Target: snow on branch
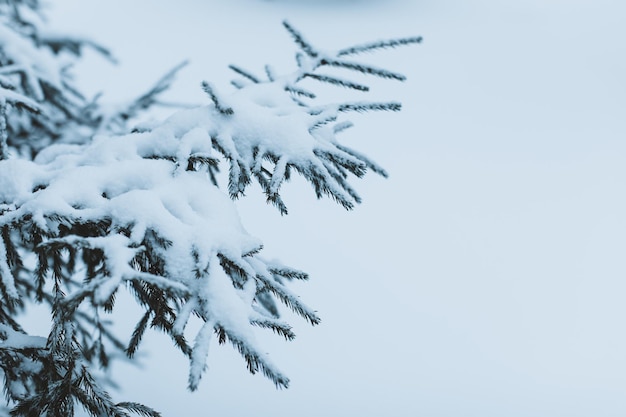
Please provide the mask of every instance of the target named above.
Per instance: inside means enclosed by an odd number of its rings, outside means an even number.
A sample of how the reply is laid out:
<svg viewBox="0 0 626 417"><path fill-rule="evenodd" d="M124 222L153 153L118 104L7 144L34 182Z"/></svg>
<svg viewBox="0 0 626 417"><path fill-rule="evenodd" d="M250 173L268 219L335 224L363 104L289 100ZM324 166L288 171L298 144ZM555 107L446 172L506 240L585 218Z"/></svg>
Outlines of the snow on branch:
<svg viewBox="0 0 626 417"><path fill-rule="evenodd" d="M363 168L371 167L379 175L385 172L360 153L346 153L335 135L345 129L349 122L338 120L340 113L374 111L400 111L401 105L396 102L364 102L315 105L312 101L317 95L300 87L298 83L306 78L325 83L364 92L369 90L368 86L349 80L315 72L321 67L339 67L356 72L404 82L405 76L392 71L353 61L345 61L341 56L390 47L397 47L421 42L421 38L417 37L377 42L340 50L336 52L323 52L314 47L294 26L287 22L282 23L303 52L296 55L298 71L281 77L272 72L266 82L234 66L230 68L255 84L239 86L241 88L229 97L228 119L222 118L221 125L229 127L214 135L215 148L223 154L230 163L229 191L233 199L243 195L252 178L256 179L267 196L267 201L275 205L285 215L288 209L280 196L280 188L293 170L300 173L312 184L317 196L328 195L348 210L361 200L344 175L349 172L361 177ZM224 114L215 94L214 89L210 89L210 95L218 111ZM304 103L300 98L312 100Z"/></svg>
<svg viewBox="0 0 626 417"><path fill-rule="evenodd" d="M112 62L116 62L109 51L91 39L50 30L41 14L39 2L34 0L23 1L12 0L0 2L0 48L2 55L0 66L0 97L10 104L6 112L6 127L2 129L6 144L0 152L5 157L9 152L27 158L33 158L41 150L53 143L87 143L93 135L101 133L123 134L129 131L129 120L151 107L157 105L168 105L159 99L161 94L168 89L175 75L186 63L179 64L145 93L127 103L113 106L103 106L98 101L99 94L93 100L87 100L74 83L70 67L77 61L85 47L93 49Z"/></svg>
<svg viewBox="0 0 626 417"><path fill-rule="evenodd" d="M334 66L402 81L405 77L389 71L339 59L353 50L330 53L318 51L291 25L285 22L285 27L304 53L297 54L298 70L283 76L266 66L267 81L231 65L233 71L247 80L229 95L205 81L201 84L211 103L201 107L181 110L154 128L121 135L98 135L85 144L58 144L45 147L30 161L10 158L0 161L0 294L4 303L31 297L52 306L53 324L46 347L68 370L68 380L58 384L60 390L67 381L80 390L96 393L77 400L92 411L128 409L151 415L133 403L113 404L80 369L98 357L101 364L108 364L109 350L133 356L140 347L143 335L149 327L165 332L190 361L189 388L195 390L206 367L211 337L217 335L218 343L230 342L243 357L251 373L261 372L279 387L287 387L289 381L257 344L253 329L268 329L290 341L294 335L288 323L279 320L281 303L314 326L321 318L288 289L288 280L308 280L308 274L261 258L262 242L245 231L232 200L243 196L249 184L256 179L269 201L284 215L288 211L279 191L295 171L311 184L318 197L329 196L349 210L362 200L350 183L351 176L361 178L368 169L386 177L386 172L367 157L341 144L336 135L353 124L338 119L348 112L401 110L397 102L353 102L318 104L314 94L298 84L306 78L364 92L369 89L360 83L315 73L319 67ZM113 311L117 294L128 289L143 311L127 344L116 340L99 313ZM155 96L168 86L178 66L137 102L137 109L153 102ZM354 52L411 44L411 39L364 45ZM222 191L216 178L220 161L229 165L227 190ZM0 326L12 326L6 340L16 341L20 330L8 321L0 307ZM27 415L42 403L32 396L15 415ZM189 321L202 320L201 328L189 343ZM65 405L59 391L54 404Z"/></svg>
<svg viewBox="0 0 626 417"><path fill-rule="evenodd" d="M5 88L0 88L0 100L15 104L18 108L22 107L33 113L40 113L42 110L40 106L36 102L25 96Z"/></svg>

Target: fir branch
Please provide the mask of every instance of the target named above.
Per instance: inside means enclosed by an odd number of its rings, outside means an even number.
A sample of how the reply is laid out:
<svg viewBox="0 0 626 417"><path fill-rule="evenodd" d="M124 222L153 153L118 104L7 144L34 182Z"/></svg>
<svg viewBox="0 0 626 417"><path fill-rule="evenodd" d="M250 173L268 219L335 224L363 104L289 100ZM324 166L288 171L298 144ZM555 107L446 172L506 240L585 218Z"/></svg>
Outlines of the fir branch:
<svg viewBox="0 0 626 417"><path fill-rule="evenodd" d="M406 77L402 74L396 73L383 69L354 62L340 60L330 59L323 59L319 64L324 65L352 70L366 74L372 75L387 79L392 79L400 81L405 81Z"/></svg>
<svg viewBox="0 0 626 417"><path fill-rule="evenodd" d="M37 114L42 113L42 109L39 104L32 100L26 96L4 88L0 88L0 99L13 104L18 107L23 108L33 113Z"/></svg>
<svg viewBox="0 0 626 417"><path fill-rule="evenodd" d="M350 210L354 208L354 200L346 193L345 193L341 186L335 182L333 178L327 173L326 169L321 161L313 161L307 166L294 165L295 169L308 180L313 187L317 198L321 198L325 195L329 196L346 209Z"/></svg>
<svg viewBox="0 0 626 417"><path fill-rule="evenodd" d="M268 269L270 273L292 280L294 279L301 280L305 281L309 279L309 275L305 272L283 266L270 266Z"/></svg>
<svg viewBox="0 0 626 417"><path fill-rule="evenodd" d="M196 311L199 305L198 302L198 297L193 297L185 302L178 310L178 314L172 326L172 333L175 335L182 336L192 313Z"/></svg>
<svg viewBox="0 0 626 417"><path fill-rule="evenodd" d="M247 71L237 66L231 64L227 67L239 75L253 82L254 83L260 83L261 81L259 78Z"/></svg>
<svg viewBox="0 0 626 417"><path fill-rule="evenodd" d="M297 52L295 56L296 62L298 66L298 68L303 69L306 61L307 61L305 55L300 52Z"/></svg>
<svg viewBox="0 0 626 417"><path fill-rule="evenodd" d="M261 287L270 291L288 307L298 314L309 321L313 325L319 324L321 320L314 311L310 309L305 305L294 295L281 284L264 276L259 274L257 276L257 280L261 285Z"/></svg>
<svg viewBox="0 0 626 417"><path fill-rule="evenodd" d="M137 98L125 110L118 113L118 117L121 117L124 121L136 116L139 111L147 109L158 103L157 97L165 91L169 89L179 71L187 65L188 65L188 61L184 61L177 65L160 78L148 91Z"/></svg>
<svg viewBox="0 0 626 417"><path fill-rule="evenodd" d="M258 254L263 248L263 246L262 244L242 254L242 258L251 257Z"/></svg>
<svg viewBox="0 0 626 417"><path fill-rule="evenodd" d="M197 334L190 358L190 367L188 387L191 391L195 391L198 387L202 374L205 370L209 347L210 339L212 333L214 329L214 322L210 321L205 322Z"/></svg>
<svg viewBox="0 0 626 417"><path fill-rule="evenodd" d="M231 80L230 82L232 86L233 86L237 89L242 89L248 85L248 83L238 80Z"/></svg>
<svg viewBox="0 0 626 417"><path fill-rule="evenodd" d="M314 130L333 122L337 120L337 115L335 114L321 113L313 122L308 129L311 134L313 130Z"/></svg>
<svg viewBox="0 0 626 417"><path fill-rule="evenodd" d="M252 305L253 309L257 310L257 309L263 308L263 316L268 314L275 319L279 318L278 308L276 304L274 299L268 291L256 291L255 299L259 305Z"/></svg>
<svg viewBox="0 0 626 417"><path fill-rule="evenodd" d="M75 314L79 328L84 329L88 327L81 325L79 320L84 320L92 326L97 328L98 332L103 336L117 349L121 351L124 351L126 347L119 338L112 333L109 329L98 320L88 316L88 315L85 311L77 310Z"/></svg>
<svg viewBox="0 0 626 417"><path fill-rule="evenodd" d="M285 174L287 167L288 161L288 157L281 157L276 163L273 171L271 177L269 188L270 195L277 195L282 184L285 178Z"/></svg>
<svg viewBox="0 0 626 417"><path fill-rule="evenodd" d="M276 206L279 211L281 215L287 215L288 211L286 206L279 194L271 192L270 187L270 182L264 174L271 176L270 172L264 169L253 172L253 174L266 195L267 200L266 201Z"/></svg>
<svg viewBox="0 0 626 417"><path fill-rule="evenodd" d="M309 78L319 81L327 83L334 85L357 90L365 92L369 91L369 87L364 85L345 80L339 78L326 75L317 74L313 73L308 73L303 76Z"/></svg>
<svg viewBox="0 0 626 417"><path fill-rule="evenodd" d="M146 417L161 417L161 413L158 412L151 408L139 403L131 402L121 402L116 404L116 407L119 408L125 409L136 414Z"/></svg>
<svg viewBox="0 0 626 417"><path fill-rule="evenodd" d="M267 77L270 82L274 82L278 77L273 68L269 65L265 65L264 69Z"/></svg>
<svg viewBox="0 0 626 417"><path fill-rule="evenodd" d="M206 94L210 97L214 104L216 109L223 115L233 115L233 109L229 107L223 107L214 90L210 84L206 81L202 81L202 87Z"/></svg>
<svg viewBox="0 0 626 417"><path fill-rule="evenodd" d="M357 177L361 177L365 174L366 170L366 165L362 161L357 158L355 158L351 155L347 154L342 155L340 152L333 152L317 149L314 152L320 159L331 162L340 168L345 168Z"/></svg>
<svg viewBox="0 0 626 417"><path fill-rule="evenodd" d="M244 358L250 373L255 374L260 370L268 378L273 381L277 388L288 388L289 384L289 379L281 373L255 350L248 344L238 336L231 332L230 332L224 327L218 324L216 330L220 344L224 343L228 340L239 352Z"/></svg>
<svg viewBox="0 0 626 417"><path fill-rule="evenodd" d="M232 199L236 199L240 197L244 192L246 188L251 182L250 176L246 164L242 161L236 161L230 160L229 178L228 185L229 193Z"/></svg>
<svg viewBox="0 0 626 417"><path fill-rule="evenodd" d="M416 37L412 37L395 39L379 41L350 47L342 49L338 51L337 56L353 55L378 49L394 48L408 45L413 44L418 44L422 42L423 38L420 36Z"/></svg>
<svg viewBox="0 0 626 417"><path fill-rule="evenodd" d="M304 52L309 56L314 58L318 56L318 51L317 53L311 44L307 42L299 31L298 31L290 24L286 20L283 21L283 25L287 30L290 34L295 42L302 50Z"/></svg>
<svg viewBox="0 0 626 417"><path fill-rule="evenodd" d="M350 185L345 179L345 175L342 175L338 172L332 172L329 166L326 166L329 171L329 173L352 198L355 202L359 204L362 202L361 198L358 194ZM336 167L340 168L339 166Z"/></svg>
<svg viewBox="0 0 626 417"><path fill-rule="evenodd" d="M293 94L311 99L315 99L316 95L313 93L299 87L293 86L287 86L286 85L285 90L286 91Z"/></svg>
<svg viewBox="0 0 626 417"><path fill-rule="evenodd" d="M296 336L293 332L291 327L286 323L269 318L265 317L260 317L249 320L251 324L258 327L271 329L277 334L284 337L288 341L294 340Z"/></svg>
<svg viewBox="0 0 626 417"><path fill-rule="evenodd" d="M381 103L359 102L353 103L347 103L339 105L337 108L339 112L345 112L354 111L358 112L377 111L400 111L402 106L401 103L395 102Z"/></svg>
<svg viewBox="0 0 626 417"><path fill-rule="evenodd" d="M360 154L338 144L335 134L352 125L348 122L336 123L338 112L398 111L400 103L350 103L313 106L297 97L315 99L316 95L297 84L305 78L361 91L368 91L367 85L313 72L321 65L332 66L390 79L403 80L403 75L339 58L346 55L418 42L414 40L385 41L343 49L334 57L321 56L287 21L285 27L303 52L296 55L299 70L282 78L266 65L267 81L231 65L231 69L246 81L241 88L253 87L233 95L232 101L204 81L203 88L215 106L181 113L161 127L146 127L144 134L109 138L108 145L96 139L96 148L87 147L86 153L108 151L111 143L131 141L121 158L147 164L140 181L95 188L83 194L96 196L97 205L85 197L65 201L76 217L55 214L57 209L42 209L43 217L31 209L62 186L67 189L73 184L60 179L52 168L66 162L49 155L31 171L45 173L45 188L31 187L34 196L0 213L3 220L0 260L0 295L6 300L11 290L4 277L14 278L18 296L36 298L52 305L53 325L48 338L48 365L44 394L24 409L24 415L71 413L73 403L83 404L91 415L126 416L132 411L145 417L157 417L158 413L135 403L113 403L80 367L84 365L109 364L109 349L133 357L148 326L165 332L191 361L190 387L195 390L205 365L208 346L207 333L216 332L221 343L229 340L245 359L250 372L262 372L279 387L287 387L288 381L247 337L250 326L270 329L289 341L295 337L290 325L278 320L277 300L314 325L321 319L284 286L287 280L309 278L305 273L261 260L257 255L261 248L243 238L211 241L212 222L195 221L203 216L213 216L212 207L200 207L213 190L206 180L206 189L196 183L173 203L170 196L154 196L159 210L167 210L175 224L147 226L143 219L114 214L125 192L167 190L173 194L180 182L165 185L163 178L211 180L215 186L219 159L212 156L216 150L229 162L228 192L233 199L242 195L254 177L271 203L284 215L288 212L280 196L281 187L294 170L312 184L318 197L329 196L349 210L361 200L348 181L350 173L360 178L368 167L386 176L385 171ZM77 124L94 121L85 114L77 92L63 82L51 85L26 70L19 72L22 83L15 82L16 94L34 85L46 99L42 109ZM143 312L127 343L116 342L106 322L86 314L102 305L105 311L112 311L119 284L126 283ZM240 322L210 323L208 313L223 317L220 303L206 305L220 288L208 286L203 261L208 256L197 248L217 248L220 265L230 279L226 291L234 291L236 304L241 306ZM202 337L199 333L192 350L183 335L192 313L206 321ZM83 174L85 165L102 163L69 153L63 174ZM148 104L171 83L173 70L136 102ZM18 326L11 318L20 304L0 303L0 323ZM153 174L149 167L166 167L156 185L142 179ZM191 171L207 169L209 175L186 173L183 169ZM7 353L0 349L0 367L4 367ZM181 240L176 221L184 228L185 238ZM57 119L46 121L52 133ZM146 159L150 153L167 162ZM203 136L189 134L194 129L202 129ZM196 256L176 255L195 251ZM5 371L5 383L13 376ZM99 110L93 104L87 113ZM121 117L130 117L131 111L125 111ZM107 212L106 219L97 219ZM187 217L178 213L193 213Z"/></svg>
<svg viewBox="0 0 626 417"><path fill-rule="evenodd" d="M201 167L205 167L210 176L212 183L217 186L217 180L214 173L219 172L219 165L220 159L206 155L194 154L189 156L186 171L197 171Z"/></svg>
<svg viewBox="0 0 626 417"><path fill-rule="evenodd" d="M143 336L147 328L152 312L148 310L137 324L133 332L130 340L126 349L126 353L129 358L132 358L136 352Z"/></svg>
<svg viewBox="0 0 626 417"><path fill-rule="evenodd" d="M337 148L357 158L365 163L367 167L371 169L374 172L386 178L389 176L386 170L374 162L363 154L352 149L348 147L337 144Z"/></svg>
<svg viewBox="0 0 626 417"><path fill-rule="evenodd" d="M40 36L38 40L44 45L48 47L56 54L57 54L61 51L65 50L77 56L80 56L82 51L83 47L87 46L97 52L112 63L117 64L118 62L109 49L89 39L71 37L67 36L53 36L47 35L45 36Z"/></svg>
<svg viewBox="0 0 626 417"><path fill-rule="evenodd" d="M221 266L224 271L231 279L234 286L239 289L242 289L245 283L248 279L252 271L248 271L247 266L227 257L219 252L217 255Z"/></svg>

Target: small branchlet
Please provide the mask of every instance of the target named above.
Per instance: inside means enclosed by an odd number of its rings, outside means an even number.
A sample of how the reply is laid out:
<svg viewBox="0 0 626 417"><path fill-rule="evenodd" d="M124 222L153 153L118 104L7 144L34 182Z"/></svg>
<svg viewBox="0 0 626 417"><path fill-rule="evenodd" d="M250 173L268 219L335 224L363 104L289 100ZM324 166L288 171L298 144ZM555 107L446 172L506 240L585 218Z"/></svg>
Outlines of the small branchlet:
<svg viewBox="0 0 626 417"><path fill-rule="evenodd" d="M308 73L304 76L321 82L332 84L338 86L349 88L365 92L369 91L369 87L362 84L355 83L350 81L341 79L336 77L325 75L310 73Z"/></svg>
<svg viewBox="0 0 626 417"><path fill-rule="evenodd" d="M237 66L231 64L230 66L229 64L229 69L230 69L239 75L245 78L254 83L260 83L261 81L259 78L247 71Z"/></svg>
<svg viewBox="0 0 626 417"><path fill-rule="evenodd" d="M380 103L356 102L358 103L347 103L339 105L337 108L339 112L349 112L353 111L356 112L379 111L400 111L402 106L401 103L396 102Z"/></svg>
<svg viewBox="0 0 626 417"><path fill-rule="evenodd" d="M309 321L313 325L321 324L321 320L314 310L312 310L301 302L298 297L293 294L285 287L278 282L268 277L261 275L257 275L257 280L260 284L262 288L266 289L272 293L288 307L301 316Z"/></svg>
<svg viewBox="0 0 626 417"><path fill-rule="evenodd" d="M124 120L127 120L137 115L140 111L148 109L157 104L164 106L166 104L158 101L158 96L170 88L176 76L182 68L188 65L188 61L183 61L170 70L155 83L148 91L137 98L124 110L118 113L118 117Z"/></svg>
<svg viewBox="0 0 626 417"><path fill-rule="evenodd" d="M207 81L202 81L202 87L206 94L210 97L214 104L216 109L223 115L233 115L233 108L223 106L220 101L214 89Z"/></svg>
<svg viewBox="0 0 626 417"><path fill-rule="evenodd" d="M260 371L268 378L273 381L277 388L288 388L289 384L289 379L285 376L266 360L265 356L253 349L238 336L229 331L225 328L218 325L216 329L219 343L222 344L228 341L236 348L246 361L249 373L255 374Z"/></svg>
<svg viewBox="0 0 626 417"><path fill-rule="evenodd" d="M405 81L407 79L404 75L383 69L355 62L333 59L323 59L320 65L327 65L333 67L343 68L356 71L365 74L372 75L383 78L401 81Z"/></svg>
<svg viewBox="0 0 626 417"><path fill-rule="evenodd" d="M309 275L305 272L283 266L273 266L269 268L269 272L277 276L289 279L290 280L309 280Z"/></svg>
<svg viewBox="0 0 626 417"><path fill-rule="evenodd" d="M284 90L295 95L305 97L311 99L315 99L316 95L313 93L307 90L303 89L299 87L291 86L286 86Z"/></svg>
<svg viewBox="0 0 626 417"><path fill-rule="evenodd" d="M293 332L291 327L286 323L278 321L274 319L268 318L257 318L250 321L252 325L273 330L277 334L282 336L289 341L294 340L296 336Z"/></svg>
<svg viewBox="0 0 626 417"><path fill-rule="evenodd" d="M244 358L251 373L262 372L279 387L287 387L288 381L247 335L247 325L270 329L287 340L295 338L290 325L278 320L280 302L314 325L321 322L317 314L286 288L287 281L308 279L308 274L260 259L260 244L252 238L222 240L221 231L212 243L212 230L222 230L223 212L217 212L215 226L211 204L198 197L212 197L215 191L203 174L187 172L206 168L214 185L219 162L213 155L217 150L230 165L228 191L233 199L242 195L253 178L257 180L268 199L284 215L288 211L280 195L281 186L295 171L311 183L317 196L330 196L348 210L361 201L348 178L364 176L367 168L384 176L388 173L362 154L340 144L335 135L353 125L336 119L345 112L398 111L401 106L395 102L352 102L319 106L300 101L297 107L282 95L314 100L316 95L297 84L305 78L359 91L368 91L367 85L315 72L321 66L336 67L389 79L404 80L403 75L340 58L348 55L417 43L421 38L382 41L343 49L333 55L322 54L286 21L285 27L302 51L297 54L299 70L282 78L267 66L262 78L236 67L229 67L242 78L241 89L251 88L226 101L207 81L201 86L215 105L215 111L203 112L198 123L187 123L196 110L183 115L177 133L191 125L204 132L201 136L172 134L171 124L161 131L149 127L141 135L124 135L123 139L143 146L156 136L167 151L151 150L131 155L133 147L129 145L128 160L166 169L155 176L156 193L142 181L130 181L126 190L115 175L115 184L103 186L107 177L80 185L97 187L83 194L97 198L66 201L72 215L31 204L13 203L11 209L1 208L0 273L0 322L18 331L20 325L12 318L22 305L20 299L27 297L49 304L53 313L53 324L45 350L30 353L32 360L45 363L44 374L32 377L51 384L15 403L14 416L38 415L44 408L49 415L73 415L73 404L81 404L92 416L111 415L122 417L134 412L145 417L159 417L156 411L136 403L114 403L82 366L100 363L104 368L120 353L133 358L148 327L164 332L192 363L190 387L195 390L205 365L209 337L214 331L221 344L229 340ZM46 195L60 189L71 189L71 179L101 165L100 159L69 159L71 167L64 166L63 179L42 163L33 172L45 172L44 179L30 185L31 195L29 202L58 202ZM118 341L97 312L111 312L123 282L142 310L129 341ZM145 225L144 211L135 218L131 208L117 218L124 192L155 198L155 206L167 211L167 224ZM36 78L32 84L72 121L82 118L68 97ZM156 103L155 96L168 87L180 65L160 80L153 89L137 100L136 109ZM184 191L173 204L161 197L164 178L175 180L193 178L193 188L170 183L168 198L179 188ZM184 336L190 317L205 321L204 333L197 336L191 347ZM203 131L210 121L217 121L215 131ZM113 138L96 145L106 146L117 143ZM235 221L232 233L244 233ZM173 165L181 168L173 176L169 170ZM0 85L9 86L0 72ZM11 89L4 97L10 103ZM242 109L259 109L250 114ZM150 168L140 174L150 176ZM8 381L14 376L5 371ZM9 363L0 358L0 366Z"/></svg>
<svg viewBox="0 0 626 417"><path fill-rule="evenodd" d="M412 37L395 39L379 41L350 47L342 49L338 51L337 56L353 55L380 49L394 48L414 44L418 44L422 42L423 38L420 36L416 37Z"/></svg>
<svg viewBox="0 0 626 417"><path fill-rule="evenodd" d="M314 58L318 56L318 52L314 49L310 43L306 41L300 32L296 30L293 26L286 21L283 21L283 25L291 35L296 43L302 50L304 52L309 56Z"/></svg>

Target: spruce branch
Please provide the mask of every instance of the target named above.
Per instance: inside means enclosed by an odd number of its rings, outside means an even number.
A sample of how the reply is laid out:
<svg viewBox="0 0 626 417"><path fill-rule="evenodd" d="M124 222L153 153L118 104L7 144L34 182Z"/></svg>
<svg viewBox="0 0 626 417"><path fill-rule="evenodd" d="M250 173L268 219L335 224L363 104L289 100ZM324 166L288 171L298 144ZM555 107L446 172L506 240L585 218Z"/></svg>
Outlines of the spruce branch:
<svg viewBox="0 0 626 417"><path fill-rule="evenodd" d="M42 111L42 109L38 103L26 96L5 88L0 88L0 97L5 103L4 105L6 106L6 102L13 104L19 108L25 109L35 114L40 114Z"/></svg>
<svg viewBox="0 0 626 417"><path fill-rule="evenodd" d="M338 149L342 150L342 151L355 157L364 162L367 166L370 169L374 172L386 178L388 177L388 172L363 154L343 145L337 145Z"/></svg>
<svg viewBox="0 0 626 417"><path fill-rule="evenodd" d="M309 56L314 58L318 56L318 52L313 48L311 44L307 42L299 31L297 30L290 24L286 21L283 21L283 25L287 30L290 34L295 42L302 50L304 52Z"/></svg>
<svg viewBox="0 0 626 417"><path fill-rule="evenodd" d="M369 91L369 87L364 85L345 80L339 78L326 75L316 74L312 73L308 73L303 76L319 81L339 86L353 89L365 92Z"/></svg>
<svg viewBox="0 0 626 417"><path fill-rule="evenodd" d="M295 94L295 95L305 97L311 99L315 99L316 95L313 93L307 90L294 86L286 86L284 91Z"/></svg>
<svg viewBox="0 0 626 417"><path fill-rule="evenodd" d="M141 416L148 417L162 417L161 413L158 412L151 408L139 403L133 402L121 402L116 404L116 407L122 409L132 412Z"/></svg>
<svg viewBox="0 0 626 417"><path fill-rule="evenodd" d="M38 37L38 41L43 45L48 47L56 54L62 51L68 51L76 56L80 56L84 48L88 47L95 51L112 63L117 64L118 62L110 50L102 45L90 39L67 36L52 36L46 33L46 35Z"/></svg>
<svg viewBox="0 0 626 417"><path fill-rule="evenodd" d="M337 56L341 56L352 55L361 53L368 52L378 49L394 48L414 44L418 44L422 42L423 38L420 36L416 37L412 37L393 39L374 42L358 45L342 49L337 52Z"/></svg>
<svg viewBox="0 0 626 417"><path fill-rule="evenodd" d="M191 391L195 391L198 387L202 374L205 370L209 347L210 338L214 330L215 323L210 320L205 322L197 334L190 358L190 367L188 387Z"/></svg>
<svg viewBox="0 0 626 417"><path fill-rule="evenodd" d="M268 378L273 381L277 388L289 388L289 379L279 371L262 355L239 337L218 324L216 328L219 343L222 344L228 341L235 347L244 358L246 360L248 371L253 374L257 373L259 370Z"/></svg>
<svg viewBox="0 0 626 417"><path fill-rule="evenodd" d="M213 87L206 81L202 81L202 87L206 94L207 93L213 102L216 108L221 114L226 115L233 115L233 109L228 107L223 107L215 92Z"/></svg>
<svg viewBox="0 0 626 417"><path fill-rule="evenodd" d="M315 93L302 86L307 79L359 91L368 91L368 87L352 80L318 73L319 67L336 67L395 80L404 80L400 74L356 62L342 60L342 56L417 43L417 38L371 43L330 53L313 47L291 24L283 24L302 52L296 53L297 70L284 76L265 65L265 76L259 77L231 65L230 69L243 78L234 94L221 96L209 82L201 83L212 104L194 109L183 109L162 124L144 125L132 134L99 136L80 145L50 146L33 161L0 160L0 180L4 185L0 210L0 297L0 334L10 341L14 331L27 340L15 317L26 299L34 299L51 306L53 323L44 347L30 346L26 349L0 348L0 368L9 369L11 363L32 359L43 367L23 378L32 389L21 399L11 394L16 405L14 416L71 415L78 403L94 416L160 415L152 409L132 402L115 403L88 370L93 366L107 367L117 357L136 355L148 328L165 333L190 361L189 389L196 389L206 366L211 335L216 333L219 343L229 341L244 358L250 372L264 374L278 387L287 387L289 381L254 342L252 328L267 329L290 341L295 337L290 324L279 318L279 302L314 326L320 322L318 315L287 288L289 281L309 279L306 273L261 259L261 242L246 233L231 200L241 197L253 180L257 182L268 200L284 215L288 211L280 193L295 172L308 180L318 197L329 196L348 210L362 201L350 182L370 170L386 176L386 172L362 154L342 145L335 135L353 124L342 120L346 112L400 111L397 102L345 102L320 104ZM12 152L21 145L17 138L32 135L12 120L17 114L46 129L45 141L50 144L57 124L70 123L93 132L105 127L97 101L86 105L66 78L55 84L22 64L10 68L0 66L0 87L5 89L7 143ZM104 315L115 310L117 297L127 288L141 310L131 336L122 341L116 338ZM181 64L158 81L154 87L117 115L127 120L137 111L159 103L157 98L170 84ZM41 114L15 113L12 92L41 107ZM228 185L224 192L218 188L217 174L221 159L228 167ZM184 339L195 318L204 322L192 342ZM5 370L5 388L19 377ZM18 182L9 174L18 168L25 173ZM48 145L35 146L32 157ZM33 99L40 94L44 101Z"/></svg>
<svg viewBox="0 0 626 417"><path fill-rule="evenodd" d="M254 83L259 83L261 82L259 78L247 71L237 66L231 64L227 67L239 75L245 78Z"/></svg>
<svg viewBox="0 0 626 417"><path fill-rule="evenodd" d="M265 72L268 79L271 82L275 81L277 77L277 75L274 69L269 65L265 65Z"/></svg>
<svg viewBox="0 0 626 417"><path fill-rule="evenodd" d="M356 112L379 111L400 111L402 106L401 103L396 102L380 103L357 102L355 103L345 103L338 106L338 112L349 112L353 111Z"/></svg>
<svg viewBox="0 0 626 417"><path fill-rule="evenodd" d="M313 325L320 324L321 320L316 313L304 304L283 285L276 281L262 275L257 275L256 279L261 284L261 288L268 290L280 299L284 304L295 312L308 320Z"/></svg>
<svg viewBox="0 0 626 417"><path fill-rule="evenodd" d="M268 271L277 276L285 278L292 280L301 280L305 281L309 279L309 275L305 272L297 270L281 265L280 266L276 265L269 265Z"/></svg>
<svg viewBox="0 0 626 417"><path fill-rule="evenodd" d="M265 317L259 317L250 320L250 323L255 326L262 328L271 329L277 334L284 337L288 341L294 340L296 336L293 332L291 327L286 323L271 318Z"/></svg>
<svg viewBox="0 0 626 417"><path fill-rule="evenodd" d="M133 332L130 340L126 349L126 353L130 359L132 358L136 352L138 347L145 332L148 326L149 321L152 314L152 311L147 311L142 318L137 324Z"/></svg>
<svg viewBox="0 0 626 417"><path fill-rule="evenodd" d="M165 104L158 101L158 96L169 89L174 81L176 76L184 67L188 65L188 61L183 61L171 69L164 75L146 92L137 98L124 110L119 112L118 115L124 121L136 116L140 111L148 109L157 104Z"/></svg>
<svg viewBox="0 0 626 417"><path fill-rule="evenodd" d="M404 81L407 79L404 75L383 69L355 62L333 59L323 59L320 64L334 67L343 68L356 71L362 73L376 76L387 79L391 79L400 81Z"/></svg>
<svg viewBox="0 0 626 417"><path fill-rule="evenodd" d="M274 204L282 215L288 214L287 207L278 193L272 193L270 186L270 180L267 179L271 177L270 172L263 168L253 171L254 176L261 187L267 198L267 202Z"/></svg>

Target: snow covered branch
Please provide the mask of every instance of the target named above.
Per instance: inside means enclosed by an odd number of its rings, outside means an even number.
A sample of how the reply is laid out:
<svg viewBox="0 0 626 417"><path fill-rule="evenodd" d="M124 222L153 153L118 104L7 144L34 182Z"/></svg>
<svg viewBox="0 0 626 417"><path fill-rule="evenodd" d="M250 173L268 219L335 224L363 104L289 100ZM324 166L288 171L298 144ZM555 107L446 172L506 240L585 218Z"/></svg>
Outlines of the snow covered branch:
<svg viewBox="0 0 626 417"><path fill-rule="evenodd" d="M204 106L179 111L158 126L118 135L102 134L75 144L60 142L37 147L33 160L5 157L0 163L0 338L0 363L7 374L7 351L20 351L19 362L32 361L26 384L10 392L9 397L18 403L13 414L27 416L43 407L52 410L50 415L71 415L76 400L93 415L125 415L126 411L155 416L154 411L136 403L114 403L87 370L95 360L106 368L112 351L134 356L148 327L163 331L190 360L189 388L195 391L205 370L211 338L215 335L220 343L230 342L243 357L251 373L261 372L279 387L288 387L289 381L255 340L254 328L270 329L287 340L295 338L289 324L279 319L278 305L282 304L313 325L320 323L319 315L289 290L286 281L308 279L305 273L264 259L260 254L263 242L245 232L232 200L243 196L249 184L256 179L269 201L284 215L288 211L280 195L281 186L295 171L311 183L317 196L330 196L348 210L361 200L349 181L349 176L362 177L368 169L386 177L386 172L367 157L341 144L336 135L352 124L338 119L346 112L400 111L399 102L353 102L317 104L315 94L298 85L304 78L365 93L367 85L316 72L321 67L339 67L388 79L405 80L401 74L342 59L345 55L420 42L419 37L373 43L329 53L317 49L286 21L286 28L303 52L297 54L298 70L282 77L266 65L265 80L233 65L231 69L244 80L234 83L240 88L227 95L206 81L201 84L211 102ZM64 92L65 80L51 64L60 46L50 42L45 53L0 23L0 47L22 58L0 67L0 74L20 74L22 85L7 77L0 98L7 103L19 103L38 111L40 100L48 100L50 91ZM128 289L143 311L127 344L119 340L101 315L115 309L116 294ZM54 325L45 341L23 334L18 324L11 318L21 303L28 299L49 304ZM132 105L105 123L125 121L138 111L154 104L156 95L168 87L178 66ZM51 95L74 122L86 114L93 133L106 117L70 104L73 99ZM220 190L217 179L221 159L228 165L228 191ZM203 322L190 344L189 322L195 317ZM47 105L31 122L49 117ZM19 136L18 127L10 128L8 136ZM42 381L55 382L46 389ZM32 91L35 101L24 93Z"/></svg>

